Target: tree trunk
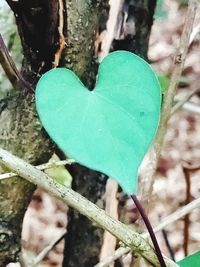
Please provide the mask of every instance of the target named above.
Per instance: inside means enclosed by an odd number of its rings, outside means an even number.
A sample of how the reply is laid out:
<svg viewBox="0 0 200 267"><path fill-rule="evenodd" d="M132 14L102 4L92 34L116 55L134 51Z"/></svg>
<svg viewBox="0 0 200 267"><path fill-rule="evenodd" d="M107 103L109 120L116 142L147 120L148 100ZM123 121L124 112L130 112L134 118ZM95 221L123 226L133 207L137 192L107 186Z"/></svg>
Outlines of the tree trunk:
<svg viewBox="0 0 200 267"><path fill-rule="evenodd" d="M58 9L57 1L51 1L51 4L47 1L7 1L14 13L22 42L24 58L22 69L23 77L34 86L40 74L52 67L52 61L54 58L54 54L57 48L55 44L58 42L57 20L58 14L56 8ZM16 87L6 99L1 100L0 121L0 146L18 156L34 164L46 162L52 154L54 148L39 122L35 110L34 95L25 88L19 88L16 84ZM4 267L7 263L18 261L21 244L21 231L24 214L29 203L35 187L26 181L18 177L0 181L0 266Z"/></svg>

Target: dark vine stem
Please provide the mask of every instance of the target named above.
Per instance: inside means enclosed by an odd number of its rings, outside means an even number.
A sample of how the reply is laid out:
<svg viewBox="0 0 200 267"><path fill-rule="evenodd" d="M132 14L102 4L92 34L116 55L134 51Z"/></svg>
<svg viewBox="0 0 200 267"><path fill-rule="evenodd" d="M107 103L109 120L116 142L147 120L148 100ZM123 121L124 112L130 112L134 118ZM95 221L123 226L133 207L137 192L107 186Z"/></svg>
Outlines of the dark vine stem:
<svg viewBox="0 0 200 267"><path fill-rule="evenodd" d="M34 90L31 84L24 79L17 69L16 65L15 65L14 61L9 53L8 49L5 44L3 38L1 34L0 35L0 64L3 68L8 78L13 86L14 89L17 81L19 85L26 88L32 93L34 92Z"/></svg>
<svg viewBox="0 0 200 267"><path fill-rule="evenodd" d="M154 232L151 224L141 204L136 195L132 194L131 197L141 216L144 222L149 233L151 239L154 246L157 257L159 261L161 267L166 267L166 265L163 257L159 246Z"/></svg>
<svg viewBox="0 0 200 267"><path fill-rule="evenodd" d="M161 231L163 236L163 238L165 242L167 248L169 252L171 259L175 262L176 262L174 252L171 246L168 238L167 231L165 229L161 229L163 230Z"/></svg>

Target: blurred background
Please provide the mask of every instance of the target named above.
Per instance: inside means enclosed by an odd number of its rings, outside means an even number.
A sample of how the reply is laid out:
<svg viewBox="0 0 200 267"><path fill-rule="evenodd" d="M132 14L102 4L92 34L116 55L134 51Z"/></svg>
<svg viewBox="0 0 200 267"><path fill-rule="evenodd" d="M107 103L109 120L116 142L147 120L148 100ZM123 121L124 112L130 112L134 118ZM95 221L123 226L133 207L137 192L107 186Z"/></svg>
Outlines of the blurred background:
<svg viewBox="0 0 200 267"><path fill-rule="evenodd" d="M191 37L191 42L182 75L179 84L175 102L179 102L185 99L188 94L195 89L195 91L187 101L171 117L165 140L164 149L162 155L156 174L157 178L154 186L153 199L149 215L151 221L154 226L163 218L187 203L195 199L200 197L200 8L195 19L195 23ZM152 28L149 45L148 56L149 61L159 77L164 95L168 87L173 66L173 57L178 46L185 18L187 0L158 0L154 23ZM22 237L22 244L26 255L29 259L37 255L47 246L59 238L65 231L67 223L67 206L39 189L35 193L24 219ZM157 234L163 253L170 257L171 256L178 260L182 259L187 252L189 254L200 249L200 213L197 208L188 216L166 227L165 232L160 232ZM0 31L13 58L19 69L22 61L22 51L19 37L17 31L14 17L11 10L3 0L0 0ZM60 241L45 257L37 266L44 267L58 267L62 266L63 248L63 241ZM123 211L124 221L128 224L132 224L138 217L135 207L129 199L125 198L125 205ZM59 167L48 170L49 175L56 176L63 180L66 185L70 186L72 178L68 171L63 167ZM9 90L11 90L11 85L5 75L3 70L0 65L0 98L6 95ZM123 256L123 262L124 266L130 266L130 256ZM104 39L105 33L101 31L100 38L100 42ZM116 201L120 201L123 197L120 193ZM17 267L17 264L9 264L9 267ZM166 237L169 243L167 247Z"/></svg>

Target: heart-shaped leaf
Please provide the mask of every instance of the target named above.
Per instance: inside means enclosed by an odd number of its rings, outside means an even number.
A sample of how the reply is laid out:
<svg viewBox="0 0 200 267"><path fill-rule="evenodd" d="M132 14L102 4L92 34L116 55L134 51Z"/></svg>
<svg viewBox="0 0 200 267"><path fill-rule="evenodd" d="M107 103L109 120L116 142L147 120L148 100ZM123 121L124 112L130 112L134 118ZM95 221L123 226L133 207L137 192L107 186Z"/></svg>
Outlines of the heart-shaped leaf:
<svg viewBox="0 0 200 267"><path fill-rule="evenodd" d="M132 193L136 191L137 183L137 174L138 168L154 136L158 126L160 109L161 98L160 87L157 79L149 64L139 57L129 52L121 51L110 53L100 64L97 82L93 91L89 91L72 71L63 68L51 70L42 76L37 85L36 96L36 105L39 116L44 127L54 141L66 154L80 163L92 169L100 171L110 176L118 181L126 193Z"/></svg>
<svg viewBox="0 0 200 267"><path fill-rule="evenodd" d="M200 265L200 252L198 252L196 253L191 255L185 258L177 263L180 267L199 267Z"/></svg>

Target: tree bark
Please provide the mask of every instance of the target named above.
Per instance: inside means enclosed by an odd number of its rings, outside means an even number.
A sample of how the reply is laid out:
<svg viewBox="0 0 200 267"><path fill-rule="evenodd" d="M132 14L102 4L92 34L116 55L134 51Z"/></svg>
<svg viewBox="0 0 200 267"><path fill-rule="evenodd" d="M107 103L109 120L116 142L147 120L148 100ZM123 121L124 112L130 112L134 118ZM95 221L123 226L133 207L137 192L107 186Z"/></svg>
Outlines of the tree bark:
<svg viewBox="0 0 200 267"><path fill-rule="evenodd" d="M52 67L52 61L54 57L58 35L57 28L57 1L41 1L7 1L14 13L22 42L24 58L23 62L22 71L23 76L28 82L34 86L40 74ZM20 88L16 84L16 87L7 98L1 100L0 121L0 146L5 149L34 164L46 162L53 152L54 146L51 142L42 128L35 112L34 95L25 88ZM18 177L0 181L0 266L4 266L8 263L18 261L20 249L21 231L24 214L29 203L33 192L35 188L32 184Z"/></svg>

